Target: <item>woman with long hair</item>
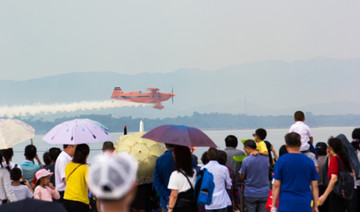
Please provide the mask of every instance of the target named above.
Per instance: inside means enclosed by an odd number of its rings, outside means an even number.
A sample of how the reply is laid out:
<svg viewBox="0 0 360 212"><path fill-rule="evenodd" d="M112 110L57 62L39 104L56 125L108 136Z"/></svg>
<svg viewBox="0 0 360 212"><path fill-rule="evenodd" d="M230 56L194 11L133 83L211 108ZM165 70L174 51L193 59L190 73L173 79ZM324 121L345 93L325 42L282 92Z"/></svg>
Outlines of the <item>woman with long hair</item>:
<svg viewBox="0 0 360 212"><path fill-rule="evenodd" d="M12 163L12 158L14 155L13 148L10 148L6 149L0 150L2 154L3 158L3 166L6 167L10 167L8 168L13 169L15 167L20 168L18 169L22 170L21 167L13 162Z"/></svg>
<svg viewBox="0 0 360 212"><path fill-rule="evenodd" d="M328 207L330 212L345 212L349 201L339 196L333 192L334 187L337 181L338 181L338 177L341 165L344 167L345 171L352 172L352 168L350 162L349 156L347 154L343 144L340 139L331 137L328 141L328 145L327 151L329 159L329 163L328 176L330 181L323 195L319 196L319 205L322 205L329 196L329 203ZM341 164L338 163L338 159L339 161Z"/></svg>
<svg viewBox="0 0 360 212"><path fill-rule="evenodd" d="M64 205L68 212L85 212L89 211L89 205L88 188L86 182L88 167L86 163L90 150L88 144L78 144L76 148L74 155L73 160L66 165L65 171L66 187L64 195Z"/></svg>
<svg viewBox="0 0 360 212"><path fill-rule="evenodd" d="M1 164L0 162L0 205L9 201L12 202L17 200L16 197L11 188L10 174L10 170L9 166L5 167L2 162ZM3 158L2 151L0 151L0 161L3 161Z"/></svg>
<svg viewBox="0 0 360 212"><path fill-rule="evenodd" d="M189 148L182 146L175 146L173 150L173 155L175 163L174 171L172 173L169 180L168 188L171 192L169 199L169 204L168 211L179 212L185 211L188 212L197 212L197 206L194 200L194 186L196 179L196 171L193 167L192 162L192 156Z"/></svg>

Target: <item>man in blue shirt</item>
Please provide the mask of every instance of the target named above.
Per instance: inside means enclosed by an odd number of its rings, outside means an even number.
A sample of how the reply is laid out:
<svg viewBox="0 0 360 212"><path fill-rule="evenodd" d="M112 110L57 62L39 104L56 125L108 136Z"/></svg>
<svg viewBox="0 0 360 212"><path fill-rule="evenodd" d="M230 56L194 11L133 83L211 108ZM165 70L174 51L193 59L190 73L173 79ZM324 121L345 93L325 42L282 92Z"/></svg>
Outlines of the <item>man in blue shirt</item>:
<svg viewBox="0 0 360 212"><path fill-rule="evenodd" d="M170 192L172 191L167 188L168 187L169 179L171 174L174 170L174 161L173 157L172 152L174 145L166 144L165 145L165 146L167 150L164 154L157 159L154 172L154 177L153 184L156 190L160 196L161 211L163 212L167 212L168 208L167 206L169 201Z"/></svg>
<svg viewBox="0 0 360 212"><path fill-rule="evenodd" d="M288 133L285 137L286 146L288 153L280 157L275 165L274 174L273 195L271 211L276 211L276 202L279 197L279 206L278 210L281 212L285 211L298 212L309 212L313 211L317 212L318 194L318 186L317 181L319 177L313 161L308 157L300 152L300 148L301 144L300 135L296 133ZM313 209L311 206L311 200L313 200ZM310 191L310 184L312 189Z"/></svg>
<svg viewBox="0 0 360 212"><path fill-rule="evenodd" d="M269 161L268 157L260 154L253 156L252 152L256 151L256 145L255 141L251 140L244 141L244 151L248 156L243 161L242 166L240 170L240 179L245 180L245 187L244 192L246 212L264 212L268 211L265 208L267 202L269 191L269 181L268 177L269 169Z"/></svg>

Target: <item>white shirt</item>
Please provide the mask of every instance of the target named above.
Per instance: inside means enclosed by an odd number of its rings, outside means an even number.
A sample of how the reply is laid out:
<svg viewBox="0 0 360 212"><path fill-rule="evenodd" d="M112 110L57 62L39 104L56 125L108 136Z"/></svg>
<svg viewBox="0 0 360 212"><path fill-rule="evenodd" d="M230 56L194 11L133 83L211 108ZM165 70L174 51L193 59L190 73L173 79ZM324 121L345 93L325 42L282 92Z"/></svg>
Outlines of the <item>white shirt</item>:
<svg viewBox="0 0 360 212"><path fill-rule="evenodd" d="M20 185L18 186L11 186L12 189L17 199L17 201L22 200L27 198L31 198L33 197L33 193L31 191L28 186L24 185Z"/></svg>
<svg viewBox="0 0 360 212"><path fill-rule="evenodd" d="M229 206L227 205L232 205L231 201L227 192L225 188L230 189L232 185L231 179L229 173L229 171L227 167L219 164L217 161L213 160L212 159L209 163L201 167L201 170L205 168L212 174L214 178L214 182L215 186L212 199L212 203L209 205L205 205L205 209L208 210L216 210L226 208Z"/></svg>
<svg viewBox="0 0 360 212"><path fill-rule="evenodd" d="M173 171L169 179L168 189L173 190L178 190L179 193L182 192L186 191L191 188L191 187L185 176L181 173L177 171ZM193 169L194 173L192 177L187 176L194 189L195 189L194 187L196 179L196 171L197 170Z"/></svg>
<svg viewBox="0 0 360 212"><path fill-rule="evenodd" d="M318 160L316 158L315 154L311 152L305 152L304 154L310 158L312 160L313 160L315 167L318 167Z"/></svg>
<svg viewBox="0 0 360 212"><path fill-rule="evenodd" d="M72 157L69 155L64 151L62 151L59 155L55 163L54 173L55 175L55 183L57 191L65 191L66 185L63 181L62 179L66 178L65 177L65 168L68 163L72 161Z"/></svg>
<svg viewBox="0 0 360 212"><path fill-rule="evenodd" d="M309 150L310 146L308 143L308 142L312 136L311 130L310 130L309 126L305 124L305 123L301 121L297 121L292 125L291 126L289 130L289 133L293 132L298 133L301 137L301 144L300 151L305 151Z"/></svg>
<svg viewBox="0 0 360 212"><path fill-rule="evenodd" d="M9 202L13 202L17 200L15 195L11 188L10 176L9 171L5 168L0 168L0 200L4 200L7 199L11 201ZM0 201L0 205L2 204Z"/></svg>

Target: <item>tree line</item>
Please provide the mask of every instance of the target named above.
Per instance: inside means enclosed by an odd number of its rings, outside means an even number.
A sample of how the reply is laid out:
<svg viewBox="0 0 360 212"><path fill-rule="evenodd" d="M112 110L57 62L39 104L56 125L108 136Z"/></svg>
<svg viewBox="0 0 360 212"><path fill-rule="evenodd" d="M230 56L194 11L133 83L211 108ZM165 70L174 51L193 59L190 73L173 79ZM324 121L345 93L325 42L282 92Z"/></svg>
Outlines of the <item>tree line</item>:
<svg viewBox="0 0 360 212"><path fill-rule="evenodd" d="M82 115L70 117L57 118L53 121L36 120L32 117L25 119L17 118L22 120L34 127L37 133L43 134L47 132L56 125L62 122L74 119L83 119L85 118L97 121L105 125L112 132L122 132L124 127L127 126L128 131L139 131L139 124L141 120L144 122L145 130L146 131L158 126L166 124L170 124L191 126L205 130L238 129L252 129L261 127L266 128L288 128L293 122L293 115L265 116L261 116L240 114L218 113L203 113L195 112L190 116L183 116L164 118L162 119L158 118L154 119L144 118L134 118L131 116L120 117L118 118L111 115ZM314 115L311 113L306 113L306 123L311 127L328 127L351 126L360 126L360 115Z"/></svg>

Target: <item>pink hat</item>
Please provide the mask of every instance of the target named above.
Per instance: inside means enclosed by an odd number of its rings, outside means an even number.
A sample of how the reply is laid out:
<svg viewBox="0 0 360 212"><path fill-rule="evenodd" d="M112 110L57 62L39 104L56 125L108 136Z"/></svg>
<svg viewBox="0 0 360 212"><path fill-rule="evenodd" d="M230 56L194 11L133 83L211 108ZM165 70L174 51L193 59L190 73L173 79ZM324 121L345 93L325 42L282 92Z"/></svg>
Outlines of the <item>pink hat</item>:
<svg viewBox="0 0 360 212"><path fill-rule="evenodd" d="M37 180L37 182L40 178L48 176L52 176L54 174L48 170L44 169L41 169L37 171L35 175L35 176Z"/></svg>

